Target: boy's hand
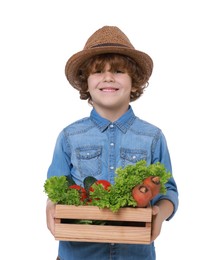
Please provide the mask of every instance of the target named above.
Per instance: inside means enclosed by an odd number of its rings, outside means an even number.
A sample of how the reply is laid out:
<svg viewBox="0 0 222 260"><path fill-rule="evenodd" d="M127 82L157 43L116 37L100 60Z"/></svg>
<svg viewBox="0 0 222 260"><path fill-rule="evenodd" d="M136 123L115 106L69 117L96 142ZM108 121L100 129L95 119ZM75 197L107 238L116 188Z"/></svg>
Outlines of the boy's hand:
<svg viewBox="0 0 222 260"><path fill-rule="evenodd" d="M151 232L152 230L151 237L151 242L153 242L159 235L161 231L162 225L162 224L173 212L173 203L168 200L160 200L157 204L152 207L152 215L153 213L152 220L152 227Z"/></svg>
<svg viewBox="0 0 222 260"><path fill-rule="evenodd" d="M153 242L159 235L161 231L162 223L163 222L159 220L158 215L158 214L160 210L158 206L154 205L152 208L152 227L151 232L152 230L151 237L151 242Z"/></svg>
<svg viewBox="0 0 222 260"><path fill-rule="evenodd" d="M55 204L48 199L47 201L46 212L46 216L47 226L52 235L54 236L55 232L55 218L54 220L55 216Z"/></svg>

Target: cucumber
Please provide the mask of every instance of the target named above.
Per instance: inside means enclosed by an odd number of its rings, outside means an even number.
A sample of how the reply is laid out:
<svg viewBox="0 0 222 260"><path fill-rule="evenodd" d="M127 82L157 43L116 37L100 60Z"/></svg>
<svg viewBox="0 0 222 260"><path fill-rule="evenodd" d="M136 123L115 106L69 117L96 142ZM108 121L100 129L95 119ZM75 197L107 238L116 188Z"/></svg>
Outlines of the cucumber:
<svg viewBox="0 0 222 260"><path fill-rule="evenodd" d="M67 175L65 176L68 183L68 186L71 186L76 184L74 180L72 179L71 175Z"/></svg>
<svg viewBox="0 0 222 260"><path fill-rule="evenodd" d="M90 187L98 180L94 177L92 176L88 176L84 178L86 179L83 180L83 184L85 189L88 194L89 192Z"/></svg>

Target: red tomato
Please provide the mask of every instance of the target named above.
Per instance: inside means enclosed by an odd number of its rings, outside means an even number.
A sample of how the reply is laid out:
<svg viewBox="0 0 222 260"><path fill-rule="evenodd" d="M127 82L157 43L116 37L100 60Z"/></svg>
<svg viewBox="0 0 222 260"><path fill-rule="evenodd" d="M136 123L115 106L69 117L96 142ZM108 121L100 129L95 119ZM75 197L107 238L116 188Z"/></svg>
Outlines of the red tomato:
<svg viewBox="0 0 222 260"><path fill-rule="evenodd" d="M101 184L105 190L108 190L111 185L111 183L109 181L105 180L98 180L93 184L99 185L97 184ZM90 192L93 192L94 190L91 186L90 188Z"/></svg>
<svg viewBox="0 0 222 260"><path fill-rule="evenodd" d="M78 190L80 194L81 201L83 201L87 199L87 195L86 191L82 186L75 184L70 186L69 187L69 188Z"/></svg>
<svg viewBox="0 0 222 260"><path fill-rule="evenodd" d="M109 181L105 180L98 180L94 183L99 184L101 184L102 185L104 189L108 190L108 189L111 185Z"/></svg>

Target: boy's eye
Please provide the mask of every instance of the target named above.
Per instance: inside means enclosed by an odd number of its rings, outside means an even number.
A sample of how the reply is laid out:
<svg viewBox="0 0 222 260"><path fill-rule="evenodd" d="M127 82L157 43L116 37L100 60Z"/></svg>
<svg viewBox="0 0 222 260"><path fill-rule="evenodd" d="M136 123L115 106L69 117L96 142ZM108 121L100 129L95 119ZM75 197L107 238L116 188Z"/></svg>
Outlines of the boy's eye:
<svg viewBox="0 0 222 260"><path fill-rule="evenodd" d="M103 72L100 70L95 70L91 72L93 73L91 74L99 74Z"/></svg>
<svg viewBox="0 0 222 260"><path fill-rule="evenodd" d="M116 70L115 73L126 73L122 70Z"/></svg>

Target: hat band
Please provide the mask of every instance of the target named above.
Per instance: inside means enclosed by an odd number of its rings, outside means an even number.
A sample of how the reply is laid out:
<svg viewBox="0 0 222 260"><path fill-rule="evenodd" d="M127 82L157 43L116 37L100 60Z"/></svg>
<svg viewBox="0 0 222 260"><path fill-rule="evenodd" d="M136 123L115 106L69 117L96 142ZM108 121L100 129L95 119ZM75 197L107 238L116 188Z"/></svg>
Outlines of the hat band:
<svg viewBox="0 0 222 260"><path fill-rule="evenodd" d="M110 46L125 47L130 48L127 46L122 44L114 43L102 43L104 44L100 44L92 46L91 48L101 47Z"/></svg>

